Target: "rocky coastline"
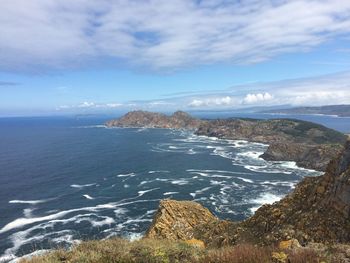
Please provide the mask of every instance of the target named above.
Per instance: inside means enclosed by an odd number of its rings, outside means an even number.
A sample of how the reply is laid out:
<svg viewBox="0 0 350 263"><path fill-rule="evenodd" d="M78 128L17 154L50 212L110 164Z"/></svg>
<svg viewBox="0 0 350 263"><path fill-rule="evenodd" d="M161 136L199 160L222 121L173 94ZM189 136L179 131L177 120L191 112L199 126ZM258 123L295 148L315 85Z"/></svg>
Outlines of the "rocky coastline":
<svg viewBox="0 0 350 263"><path fill-rule="evenodd" d="M250 243L260 245L267 245L276 244L282 241L297 240L298 244L305 246L315 243L329 244L350 242L350 140L340 154L328 164L325 174L321 176L305 178L297 186L295 190L281 200L271 205L264 205L256 211L254 215L241 222L235 222L224 220L220 220L203 207L194 202L186 201L165 200L161 201L158 211L149 230L146 234L146 238L164 238L174 240L182 240L195 239L200 240L210 247L216 247L231 246L244 243Z"/></svg>
<svg viewBox="0 0 350 263"><path fill-rule="evenodd" d="M350 189L350 140L347 140L340 150L337 148L328 155L323 155L335 145L343 141L341 134L318 125L291 120L260 121L256 120L227 120L205 121L194 119L182 113L171 116L143 114L136 113L137 119L131 114L119 120L108 122L108 126L129 127L178 128L195 129L197 134L223 138L252 140L266 143L266 140L272 140L273 149L278 155L289 150L289 155L300 156L308 150L312 152L315 159L326 156L336 155L326 166L325 173L321 176L304 178L291 193L279 201L269 205L264 205L257 210L254 215L243 221L236 222L227 220L221 220L200 204L192 201L183 201L167 199L161 201L150 227L142 239L134 242L116 238L107 240L83 242L70 250L59 250L23 261L35 263L48 262L204 262L244 263L271 262L277 263L298 262L350 262ZM290 139L293 144L302 144L304 148L293 152L293 148L286 144ZM327 143L321 143L320 138L325 139ZM270 153L268 149L265 159ZM323 158L320 163L327 161ZM186 121L180 119L185 116ZM313 151L320 151L316 155Z"/></svg>
<svg viewBox="0 0 350 263"><path fill-rule="evenodd" d="M340 153L347 139L346 135L318 124L304 121L289 119L256 120L254 119L231 119L203 120L195 118L185 112L179 111L169 116L164 114L144 111L132 111L118 119L111 120L106 123L106 127L149 128L184 129L193 131L197 135L215 137L224 139L241 140L264 143L269 145L268 150L260 157L269 161L295 161L299 167L321 171L325 171L327 163Z"/></svg>

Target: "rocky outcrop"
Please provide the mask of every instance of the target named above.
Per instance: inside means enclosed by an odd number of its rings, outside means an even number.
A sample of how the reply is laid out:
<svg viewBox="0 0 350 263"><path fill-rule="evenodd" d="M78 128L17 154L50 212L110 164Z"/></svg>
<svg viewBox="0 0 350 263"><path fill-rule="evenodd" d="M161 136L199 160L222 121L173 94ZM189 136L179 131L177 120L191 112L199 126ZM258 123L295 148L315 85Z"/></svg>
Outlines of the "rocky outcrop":
<svg viewBox="0 0 350 263"><path fill-rule="evenodd" d="M149 237L177 239L185 239L194 238L202 241L208 246L218 247L240 243L251 243L268 245L290 240L297 244L297 240L303 245L314 242L325 243L350 243L350 140L339 156L330 162L324 175L317 177L308 177L298 184L295 190L280 201L270 205L265 205L258 209L253 216L242 222L235 222L217 219L207 210L199 205L192 202L188 203L167 200L162 202L159 210L147 235Z"/></svg>
<svg viewBox="0 0 350 263"><path fill-rule="evenodd" d="M341 144L326 144L310 145L303 143L271 143L265 153L261 155L262 158L269 161L295 161L298 166L321 171L325 171L328 164L331 159L336 156L340 153L343 147Z"/></svg>
<svg viewBox="0 0 350 263"><path fill-rule="evenodd" d="M155 216L151 226L144 237L151 238L162 238L172 240L190 240L194 238L194 228L200 224L203 224L219 220L210 212L210 211L199 204L195 202L191 201L178 201L166 199L161 201L157 212Z"/></svg>
<svg viewBox="0 0 350 263"><path fill-rule="evenodd" d="M188 114L184 112L180 111L175 112L173 115L169 116L160 113L156 113L144 111L133 111L128 113L119 119L109 121L105 124L109 127L115 127L148 128L157 128L180 129L185 129L194 130L198 128L204 121L194 118Z"/></svg>
<svg viewBox="0 0 350 263"><path fill-rule="evenodd" d="M257 120L253 119L224 119L220 120L215 120L204 123L200 126L196 132L196 134L229 139L239 139L270 144L275 143L282 143L286 142L293 143L302 143L311 145L324 144L344 144L347 137L341 133L318 124L299 120L285 119Z"/></svg>
<svg viewBox="0 0 350 263"><path fill-rule="evenodd" d="M272 205L266 205L262 207L250 218L242 223L242 227L248 230L259 242L266 243L271 243L279 240L295 238L304 244L310 242L338 242L343 243L350 242L350 142L347 142L344 150L337 158L331 161L327 167L326 172L323 176L304 179L296 188L293 192L280 201Z"/></svg>
<svg viewBox="0 0 350 263"><path fill-rule="evenodd" d="M203 123L196 132L196 134L216 137L228 139L241 139L269 144L267 151L261 157L266 160L275 161L294 161L301 167L324 171L329 161L339 154L342 149L347 137L341 133L317 124L298 120L284 119L265 120L239 119L231 119L227 120L219 120Z"/></svg>

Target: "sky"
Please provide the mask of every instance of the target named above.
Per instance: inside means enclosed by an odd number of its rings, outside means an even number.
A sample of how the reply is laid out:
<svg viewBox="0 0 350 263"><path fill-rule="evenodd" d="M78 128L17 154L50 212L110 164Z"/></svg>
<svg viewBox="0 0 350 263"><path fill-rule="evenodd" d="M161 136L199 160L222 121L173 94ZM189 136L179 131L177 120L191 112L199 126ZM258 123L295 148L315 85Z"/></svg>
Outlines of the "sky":
<svg viewBox="0 0 350 263"><path fill-rule="evenodd" d="M350 1L345 0L130 0L0 0L0 116L18 116L97 113L110 113L141 109L168 112L178 110L237 110L251 107L278 106L307 106L341 104L350 104Z"/></svg>

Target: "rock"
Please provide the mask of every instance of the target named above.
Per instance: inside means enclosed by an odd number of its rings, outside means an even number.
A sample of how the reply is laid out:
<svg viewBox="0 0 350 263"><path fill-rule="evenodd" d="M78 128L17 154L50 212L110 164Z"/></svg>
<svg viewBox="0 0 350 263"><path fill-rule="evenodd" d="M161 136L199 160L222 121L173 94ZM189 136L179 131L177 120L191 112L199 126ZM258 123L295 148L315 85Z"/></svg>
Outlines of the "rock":
<svg viewBox="0 0 350 263"><path fill-rule="evenodd" d="M162 238L172 240L190 240L194 238L194 228L200 224L204 224L218 220L209 210L205 208L201 205L195 202L189 201L161 200L158 210L153 220L152 224L150 228L146 233L145 237L152 238Z"/></svg>

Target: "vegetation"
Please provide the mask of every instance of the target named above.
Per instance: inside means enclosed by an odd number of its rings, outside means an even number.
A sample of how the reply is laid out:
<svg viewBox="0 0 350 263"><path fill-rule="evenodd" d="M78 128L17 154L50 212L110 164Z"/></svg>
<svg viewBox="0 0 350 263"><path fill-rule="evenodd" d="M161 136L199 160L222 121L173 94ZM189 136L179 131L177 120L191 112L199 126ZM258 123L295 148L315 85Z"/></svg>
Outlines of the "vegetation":
<svg viewBox="0 0 350 263"><path fill-rule="evenodd" d="M329 251L320 253L316 250L304 248L289 250L282 250L272 246L266 247L260 247L248 244L237 245L233 247L213 248L202 248L183 242L179 242L166 240L144 239L138 241L130 242L123 239L115 238L113 239L98 241L86 241L75 246L70 250L59 249L44 255L34 257L30 259L23 259L20 263L77 262L85 262L90 263L95 262L110 263L108 262L132 263L158 263L187 262L200 263L204 262L209 263L255 263L284 262L297 263L344 262L334 256Z"/></svg>

